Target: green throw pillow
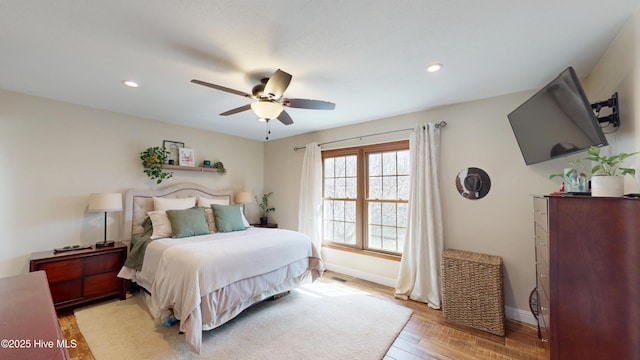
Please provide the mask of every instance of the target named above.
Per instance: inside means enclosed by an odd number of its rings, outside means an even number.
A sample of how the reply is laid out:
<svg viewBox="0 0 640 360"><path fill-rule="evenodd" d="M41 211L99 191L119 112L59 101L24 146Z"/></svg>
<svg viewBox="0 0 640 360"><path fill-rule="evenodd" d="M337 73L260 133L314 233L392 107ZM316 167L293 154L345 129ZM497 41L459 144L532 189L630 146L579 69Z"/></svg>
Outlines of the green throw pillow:
<svg viewBox="0 0 640 360"><path fill-rule="evenodd" d="M167 210L166 213L169 220L170 221L173 234L172 238L178 238L208 234L210 233L208 225L206 221L204 208L189 208L191 209L177 210Z"/></svg>
<svg viewBox="0 0 640 360"><path fill-rule="evenodd" d="M241 209L239 205L225 205L211 204L211 208L213 209L214 216L217 230L220 232L229 232L242 230L246 229L242 220Z"/></svg>

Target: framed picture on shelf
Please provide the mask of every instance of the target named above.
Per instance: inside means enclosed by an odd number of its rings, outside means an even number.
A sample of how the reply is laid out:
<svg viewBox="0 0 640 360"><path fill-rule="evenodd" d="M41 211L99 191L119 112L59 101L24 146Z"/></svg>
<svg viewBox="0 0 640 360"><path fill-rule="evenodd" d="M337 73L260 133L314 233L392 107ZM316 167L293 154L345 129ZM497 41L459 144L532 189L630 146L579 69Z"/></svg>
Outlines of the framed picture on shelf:
<svg viewBox="0 0 640 360"><path fill-rule="evenodd" d="M194 151L193 149L183 148L179 148L179 163L177 163L181 166L189 166L194 167L195 165L195 160Z"/></svg>
<svg viewBox="0 0 640 360"><path fill-rule="evenodd" d="M168 163L171 165L178 165L179 163L180 156L179 149L185 147L185 144L182 142L173 141L169 140L163 140L163 147L164 149L169 151L170 153L168 157Z"/></svg>

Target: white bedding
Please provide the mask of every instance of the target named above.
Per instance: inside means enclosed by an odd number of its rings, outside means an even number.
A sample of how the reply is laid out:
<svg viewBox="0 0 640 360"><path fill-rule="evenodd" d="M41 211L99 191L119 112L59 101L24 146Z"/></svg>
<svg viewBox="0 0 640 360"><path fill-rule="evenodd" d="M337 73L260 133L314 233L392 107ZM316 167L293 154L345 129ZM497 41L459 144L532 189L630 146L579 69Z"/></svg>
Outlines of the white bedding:
<svg viewBox="0 0 640 360"><path fill-rule="evenodd" d="M322 275L323 267L318 250L306 235L292 231L280 229L249 228L243 231L207 235L178 239L158 239L148 245L145 253L143 266L140 272L124 267L118 276L137 281L150 291L154 307L161 311L171 308L180 323L180 330L184 332L187 341L194 352L199 353L203 329L211 329L227 321L251 304L276 291L285 291L308 276L313 280Z"/></svg>

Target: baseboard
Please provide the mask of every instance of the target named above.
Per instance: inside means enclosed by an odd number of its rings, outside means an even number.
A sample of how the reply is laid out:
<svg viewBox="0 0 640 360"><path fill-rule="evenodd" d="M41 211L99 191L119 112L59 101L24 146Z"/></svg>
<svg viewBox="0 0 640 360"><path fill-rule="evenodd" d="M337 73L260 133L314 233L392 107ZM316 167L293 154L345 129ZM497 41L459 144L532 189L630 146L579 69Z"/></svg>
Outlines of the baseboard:
<svg viewBox="0 0 640 360"><path fill-rule="evenodd" d="M332 271L359 278L360 279L395 288L396 284L396 279L381 276L339 265L332 264L328 263L324 263L326 269Z"/></svg>
<svg viewBox="0 0 640 360"><path fill-rule="evenodd" d="M533 315L530 310L526 310L518 309L506 306L505 309L505 317L509 319L517 321L534 325L537 325L537 321Z"/></svg>
<svg viewBox="0 0 640 360"><path fill-rule="evenodd" d="M366 272L335 264L325 263L325 268L331 271L359 278L360 279L395 288L396 284L396 279L386 277L373 274ZM505 317L512 320L534 325L537 325L537 321L533 315L529 310L524 310L505 306Z"/></svg>

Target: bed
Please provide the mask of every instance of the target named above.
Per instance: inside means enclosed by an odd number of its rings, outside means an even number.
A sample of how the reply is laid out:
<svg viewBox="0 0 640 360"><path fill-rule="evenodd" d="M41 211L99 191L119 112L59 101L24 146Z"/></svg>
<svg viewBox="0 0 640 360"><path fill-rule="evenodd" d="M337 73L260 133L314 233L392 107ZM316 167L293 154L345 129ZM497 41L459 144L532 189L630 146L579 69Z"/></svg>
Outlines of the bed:
<svg viewBox="0 0 640 360"><path fill-rule="evenodd" d="M200 353L202 331L214 329L232 319L249 306L268 298L288 291L302 284L312 282L322 275L324 269L319 251L308 236L294 231L250 227L238 205L234 205L233 192L213 190L198 184L179 184L160 189L128 190L125 197L123 240L130 245L129 257L118 276L135 282L150 294L150 310L155 317L171 312L180 323L180 329L193 352Z"/></svg>

